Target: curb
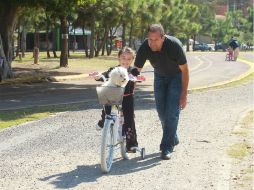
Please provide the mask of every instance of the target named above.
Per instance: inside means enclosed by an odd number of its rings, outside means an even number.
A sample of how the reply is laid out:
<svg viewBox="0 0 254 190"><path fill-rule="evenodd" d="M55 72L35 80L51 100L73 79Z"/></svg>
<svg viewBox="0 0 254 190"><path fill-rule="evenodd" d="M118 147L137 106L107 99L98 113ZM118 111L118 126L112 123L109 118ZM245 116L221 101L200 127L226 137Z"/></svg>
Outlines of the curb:
<svg viewBox="0 0 254 190"><path fill-rule="evenodd" d="M244 78L245 78L251 74L254 73L254 66L253 62L248 61L241 59L237 59L240 61L250 66L249 70L246 70L248 71L230 80L225 81L216 83L214 84L204 86L188 89L189 92L199 91L200 90L204 90L217 87L221 86L234 82L241 80Z"/></svg>
<svg viewBox="0 0 254 190"><path fill-rule="evenodd" d="M12 85L24 83L36 83L44 81L45 81L49 80L46 78L49 78L45 75L39 75L41 76L29 77L21 78L7 79L1 82L0 81L0 86L3 85Z"/></svg>
<svg viewBox="0 0 254 190"><path fill-rule="evenodd" d="M79 75L65 76L52 76L48 77L48 80L55 82L70 80L75 80L85 78L89 76L89 74L81 74Z"/></svg>

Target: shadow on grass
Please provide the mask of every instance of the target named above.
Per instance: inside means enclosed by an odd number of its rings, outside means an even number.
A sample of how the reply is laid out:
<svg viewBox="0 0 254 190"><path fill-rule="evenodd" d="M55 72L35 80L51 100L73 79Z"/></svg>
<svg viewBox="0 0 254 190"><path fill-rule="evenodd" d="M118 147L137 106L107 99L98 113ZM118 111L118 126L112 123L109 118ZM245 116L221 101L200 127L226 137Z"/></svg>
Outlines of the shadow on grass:
<svg viewBox="0 0 254 190"><path fill-rule="evenodd" d="M0 86L0 128L4 128L34 120L35 120L47 117L52 114L59 112L68 111L80 111L92 109L101 109L103 105L99 105L97 98L96 87L102 83L90 84L84 84L55 83L44 82L42 83L37 83L17 85L4 86ZM142 86L140 84L136 89L136 101L135 110L152 109L154 108L153 91L141 91Z"/></svg>
<svg viewBox="0 0 254 190"><path fill-rule="evenodd" d="M14 73L17 73L16 76L21 77L28 75L31 76L35 75L35 78L37 74L43 74L47 76L60 76L77 75L82 74L82 72L81 72L61 71L53 70L55 69L59 69L59 67L57 66L55 67L46 69L44 68L13 68Z"/></svg>
<svg viewBox="0 0 254 190"><path fill-rule="evenodd" d="M130 160L125 160L119 159L114 162L112 167L110 173L106 174L102 174L99 164L93 165L87 165L77 166L77 168L71 171L55 174L41 178L40 180L45 182L50 181L50 185L51 184L55 186L55 188L62 189L66 189L73 188L77 186L82 183L88 183L95 182L101 177L105 175L124 175L149 169L157 166L160 165L160 161L161 161L159 153L152 153L154 154L147 155L145 159L146 160L141 160L139 156Z"/></svg>

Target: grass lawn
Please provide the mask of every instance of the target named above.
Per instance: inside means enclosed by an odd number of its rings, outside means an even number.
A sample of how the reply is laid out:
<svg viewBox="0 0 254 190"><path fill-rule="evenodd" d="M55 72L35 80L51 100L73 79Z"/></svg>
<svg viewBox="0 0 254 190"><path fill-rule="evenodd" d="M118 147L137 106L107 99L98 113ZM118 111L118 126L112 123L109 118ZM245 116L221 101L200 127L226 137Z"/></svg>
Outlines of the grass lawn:
<svg viewBox="0 0 254 190"><path fill-rule="evenodd" d="M117 56L117 52L112 52L112 55L108 56L101 56L90 59L85 57L85 53L80 51L78 52L70 52L70 56L68 60L68 67L63 69L71 71L73 70L75 71L79 71L80 73L85 72L92 70L104 70L110 67L114 66L118 64ZM12 63L12 67L15 68L21 67L26 68L33 68L37 69L37 68L45 70L56 70L60 69L60 58L53 58L52 52L51 54L51 58L47 58L46 53L47 52L40 52L39 59L39 64L34 66L33 61L32 52L27 52L21 62L17 57ZM57 55L60 56L60 52L57 52Z"/></svg>

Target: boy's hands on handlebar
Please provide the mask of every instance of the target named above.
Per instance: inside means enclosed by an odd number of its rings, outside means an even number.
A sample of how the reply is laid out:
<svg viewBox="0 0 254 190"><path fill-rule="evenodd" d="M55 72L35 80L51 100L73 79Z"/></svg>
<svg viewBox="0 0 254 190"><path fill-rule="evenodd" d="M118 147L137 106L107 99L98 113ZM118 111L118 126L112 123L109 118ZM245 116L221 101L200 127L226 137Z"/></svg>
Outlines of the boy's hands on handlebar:
<svg viewBox="0 0 254 190"><path fill-rule="evenodd" d="M93 77L97 75L99 75L99 74L96 70L95 72L89 73L89 76Z"/></svg>
<svg viewBox="0 0 254 190"><path fill-rule="evenodd" d="M101 75L96 71L91 73L90 72L89 76L94 78L95 80L99 80L101 77Z"/></svg>

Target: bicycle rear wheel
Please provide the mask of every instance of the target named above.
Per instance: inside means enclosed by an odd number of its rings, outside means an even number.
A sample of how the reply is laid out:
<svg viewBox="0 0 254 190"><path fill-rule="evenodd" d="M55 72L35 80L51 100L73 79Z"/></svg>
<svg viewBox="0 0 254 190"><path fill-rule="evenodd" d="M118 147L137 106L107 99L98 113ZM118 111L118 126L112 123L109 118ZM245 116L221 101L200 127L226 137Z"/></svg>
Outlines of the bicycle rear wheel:
<svg viewBox="0 0 254 190"><path fill-rule="evenodd" d="M103 173L107 173L110 171L112 164L113 160L114 142L114 137L113 130L114 124L113 120L106 119L104 123L104 125L102 133L101 151L101 169Z"/></svg>

